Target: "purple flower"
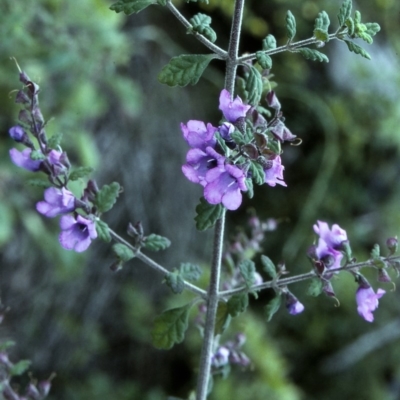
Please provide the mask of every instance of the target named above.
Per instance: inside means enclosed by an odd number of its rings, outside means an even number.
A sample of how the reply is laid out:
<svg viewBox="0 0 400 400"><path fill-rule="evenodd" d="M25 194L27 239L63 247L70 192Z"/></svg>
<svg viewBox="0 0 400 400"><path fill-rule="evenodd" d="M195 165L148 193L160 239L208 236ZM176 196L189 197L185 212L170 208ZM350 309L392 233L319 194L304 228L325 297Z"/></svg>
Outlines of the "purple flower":
<svg viewBox="0 0 400 400"><path fill-rule="evenodd" d="M234 125L228 122L225 122L218 128L220 135L223 139L227 141L231 141L231 135L234 131L235 129Z"/></svg>
<svg viewBox="0 0 400 400"><path fill-rule="evenodd" d="M230 351L227 347L223 346L220 346L217 351L213 356L212 354L212 358L211 362L214 367L218 368L223 366L229 363L229 359Z"/></svg>
<svg viewBox="0 0 400 400"><path fill-rule="evenodd" d="M32 160L30 156L32 151L30 148L26 148L21 152L14 148L9 150L9 152L11 159L12 162L19 167L26 169L30 171L34 172L39 170L42 162L41 160Z"/></svg>
<svg viewBox="0 0 400 400"><path fill-rule="evenodd" d="M287 186L287 185L283 180L283 173L284 167L281 163L281 158L282 157L278 156L273 160L269 160L267 164L267 168L264 169L265 175L265 183L266 183L270 186L276 186L276 184L279 184L283 186Z"/></svg>
<svg viewBox="0 0 400 400"><path fill-rule="evenodd" d="M204 190L204 198L211 204L217 204L221 203L229 210L236 210L240 205L242 201L242 196L241 191L247 191L247 187L245 183L245 176L243 171L239 168L233 165L227 164L220 164L215 168L209 170L206 175L206 181L208 182Z"/></svg>
<svg viewBox="0 0 400 400"><path fill-rule="evenodd" d="M46 216L51 218L56 216L62 214L68 213L75 210L75 197L71 192L64 188L59 189L53 187L47 188L44 193L44 201L37 202L36 208L38 212Z"/></svg>
<svg viewBox="0 0 400 400"><path fill-rule="evenodd" d="M356 294L357 310L360 316L364 318L367 322L372 322L374 319L372 312L376 310L379 304L378 299L382 297L386 292L382 289L378 289L376 294L371 287L366 288L360 286L357 291Z"/></svg>
<svg viewBox="0 0 400 400"><path fill-rule="evenodd" d="M17 142L21 142L26 138L26 134L24 130L21 126L17 125L9 129L9 134L11 138Z"/></svg>
<svg viewBox="0 0 400 400"><path fill-rule="evenodd" d="M225 157L216 152L213 148L207 147L205 151L196 148L188 151L186 159L187 162L188 163L182 166L182 171L187 178L192 182L201 184L202 186L206 186L207 182L205 179L208 171L214 168L218 165L223 165L225 161Z"/></svg>
<svg viewBox="0 0 400 400"><path fill-rule="evenodd" d="M186 125L181 122L181 129L184 137L190 147L200 149L204 151L207 147L215 148L216 140L214 135L218 128L213 127L209 122L206 127L205 122L194 120L190 120Z"/></svg>
<svg viewBox="0 0 400 400"><path fill-rule="evenodd" d="M267 94L266 99L269 107L270 107L278 111L281 109L281 105L274 91L271 91Z"/></svg>
<svg viewBox="0 0 400 400"><path fill-rule="evenodd" d="M304 311L304 305L301 303L296 299L296 301L290 304L288 304L286 305L288 312L292 315L296 315Z"/></svg>
<svg viewBox="0 0 400 400"><path fill-rule="evenodd" d="M70 250L74 250L77 252L82 252L86 250L91 243L91 241L97 238L97 234L95 224L92 220L85 218L79 214L76 219L73 215L65 215L60 220L60 226L62 230L59 236L60 243L65 249Z"/></svg>
<svg viewBox="0 0 400 400"><path fill-rule="evenodd" d="M244 104L241 99L238 95L232 102L230 93L226 89L222 89L219 100L219 108L222 112L227 121L234 123L240 118L245 117L247 112L252 106Z"/></svg>

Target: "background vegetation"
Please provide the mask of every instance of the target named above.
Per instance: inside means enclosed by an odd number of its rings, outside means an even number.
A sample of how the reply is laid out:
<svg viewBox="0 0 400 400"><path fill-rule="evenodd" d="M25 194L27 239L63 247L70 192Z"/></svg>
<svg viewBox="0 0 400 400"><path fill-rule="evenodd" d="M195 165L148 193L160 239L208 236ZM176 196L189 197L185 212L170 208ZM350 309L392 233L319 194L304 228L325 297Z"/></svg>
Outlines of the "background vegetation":
<svg viewBox="0 0 400 400"><path fill-rule="evenodd" d="M7 150L14 145L6 132L16 121L18 110L9 92L20 87L17 70L10 58L15 56L22 68L40 84L42 110L50 121L48 133L61 131L71 161L96 167L95 176L100 185L117 179L125 188L117 206L105 219L121 234L129 221L141 220L147 231L170 237L173 246L156 258L171 269L181 261L198 262L206 267L210 253L211 233L196 233L192 220L201 189L189 183L179 171L187 150L179 129L179 123L193 118L218 123L218 95L223 83L223 64L213 63L197 87L171 89L156 82L157 73L170 57L186 52L206 52L162 7L152 7L131 18L107 10L111 2L100 0L39 0L31 3L3 0L0 5L0 156L0 286L2 302L11 308L0 332L1 338L12 338L19 343L11 356L32 359L35 376L44 378L56 370L51 399L164 400L167 394L185 397L194 384L200 341L196 328L190 328L186 342L165 353L152 349L149 338L153 317L167 306L183 303L186 295L172 296L161 283L160 277L135 260L116 275L107 268L112 261L108 247L96 242L86 254L78 255L61 249L57 241L58 221L44 219L35 212L35 203L43 197L41 189L26 186L27 174L10 163ZM283 158L287 188L259 187L253 200L246 200L240 211L230 214L228 225L230 234L248 218L247 209L254 206L260 217L281 220L276 231L268 233L263 252L276 261L284 259L292 274L310 269L304 253L313 240L312 225L319 218L346 228L358 259L365 259L374 243L384 244L386 238L400 233L399 137L399 3L393 0L371 0L358 5L364 19L380 22L382 29L371 48L372 62L351 54L339 43L331 43L325 48L331 62L323 65L306 61L296 54L276 55L273 70L289 128L304 140L301 147L286 146ZM340 307L327 297L310 298L305 295L307 284L292 287L306 307L306 312L293 318L282 311L267 325L261 312L272 293L263 293L247 314L239 317L230 331L244 331L249 339L244 348L253 362L252 371L235 370L228 379L216 381L213 398L298 400L303 399L400 399L399 295L389 287L371 326L357 315L354 297L356 285L350 276L342 275L334 284ZM297 18L299 39L310 36L317 13L325 8L334 26L341 1L248 0L241 51L257 51L265 35L272 32L280 43L285 41L284 16L288 8ZM192 3L179 5L188 18L200 10L213 13L213 26L218 35L218 44L226 48L233 0L210 0L211 5Z"/></svg>

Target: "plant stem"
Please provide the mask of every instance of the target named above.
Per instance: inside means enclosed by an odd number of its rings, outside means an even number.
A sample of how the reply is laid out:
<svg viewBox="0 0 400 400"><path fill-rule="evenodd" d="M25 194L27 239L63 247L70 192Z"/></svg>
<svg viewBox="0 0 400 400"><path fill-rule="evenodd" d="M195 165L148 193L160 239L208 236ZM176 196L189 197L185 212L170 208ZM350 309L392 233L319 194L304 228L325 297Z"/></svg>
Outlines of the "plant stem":
<svg viewBox="0 0 400 400"><path fill-rule="evenodd" d="M217 222L215 227L213 257L211 268L210 283L208 292L207 309L204 331L204 335L200 359L199 371L196 394L196 400L204 400L207 398L211 369L211 365L214 343L214 337L216 317L219 297L219 289L221 269L221 262L226 211L225 208L223 214ZM244 4L244 0L236 0L235 5L228 49L228 57L226 63L225 89L231 94L233 100L237 65L239 44L243 13Z"/></svg>

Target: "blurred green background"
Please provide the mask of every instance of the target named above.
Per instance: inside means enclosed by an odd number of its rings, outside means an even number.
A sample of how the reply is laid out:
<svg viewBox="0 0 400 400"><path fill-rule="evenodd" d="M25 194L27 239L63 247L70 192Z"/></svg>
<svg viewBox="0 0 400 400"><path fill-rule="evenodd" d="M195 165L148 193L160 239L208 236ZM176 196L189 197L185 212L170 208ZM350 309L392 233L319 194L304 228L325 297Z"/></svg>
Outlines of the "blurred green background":
<svg viewBox="0 0 400 400"><path fill-rule="evenodd" d="M190 295L172 296L161 283L161 277L134 259L118 274L108 270L112 260L109 246L97 242L82 256L63 250L58 243L58 221L44 219L34 210L43 190L25 185L30 175L11 164L7 151L15 145L8 136L8 129L17 122L18 108L10 93L20 87L17 68L10 57L15 57L20 65L41 87L41 110L50 121L47 133L62 132L71 162L95 167L94 175L100 185L116 180L125 187L117 206L104 219L121 234L129 222L142 221L147 233L154 232L171 238L172 247L154 258L171 269L183 261L207 265L211 252L212 233L198 233L193 226L194 209L202 189L186 181L180 170L187 148L181 137L179 122L196 119L219 123L218 96L223 84L223 64L212 63L197 86L171 89L156 82L157 74L172 56L190 52L206 52L163 7L152 7L130 18L107 10L111 2L103 0L38 0L34 2L3 0L0 4L0 155L0 294L3 303L11 309L0 331L0 339L12 338L19 344L12 352L12 359L30 358L35 377L44 378L57 371L50 398L60 400L165 399L167 394L185 397L194 385L200 345L199 333L192 325L185 342L168 352L153 349L150 342L152 319L166 307L184 303ZM247 208L254 207L260 217L283 220L276 231L268 233L263 252L277 262L284 259L290 272L299 273L310 270L304 253L313 240L312 224L318 219L338 224L348 232L356 258L365 260L374 242L384 247L386 238L400 233L399 136L400 105L399 52L400 3L393 0L372 0L359 5L364 20L378 22L382 28L373 45L366 47L373 61L349 53L341 43L333 42L324 48L331 61L329 65L309 62L294 54L275 55L273 71L289 129L304 140L300 147L285 146L283 160L288 188L257 187L255 198L246 199L240 211L229 214L227 238L248 218ZM400 342L399 295L388 284L374 323L368 324L357 315L354 297L356 286L351 276L342 275L333 283L341 307L326 297L306 297L307 283L291 288L306 306L305 312L294 318L282 310L267 325L261 310L273 294L263 293L250 311L236 319L223 341L240 330L249 338L243 349L253 361L251 371L236 370L225 380L216 380L212 399L294 400L301 399L400 399ZM310 36L318 11L327 10L335 30L339 1L247 0L241 52L257 51L268 32L276 36L278 43L285 43L284 16L289 8L297 18L299 40ZM212 13L218 46L227 47L233 0L210 0L210 4L177 3L187 18L200 11ZM375 275L367 275L375 285Z"/></svg>

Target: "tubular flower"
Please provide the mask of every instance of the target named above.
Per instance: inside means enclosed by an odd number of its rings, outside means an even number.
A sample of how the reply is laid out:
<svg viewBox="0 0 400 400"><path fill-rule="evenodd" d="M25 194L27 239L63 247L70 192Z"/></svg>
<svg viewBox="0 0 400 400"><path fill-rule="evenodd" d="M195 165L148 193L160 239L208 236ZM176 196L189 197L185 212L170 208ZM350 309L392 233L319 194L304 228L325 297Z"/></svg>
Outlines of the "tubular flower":
<svg viewBox="0 0 400 400"><path fill-rule="evenodd" d="M243 102L238 95L232 102L230 93L224 88L221 92L219 100L219 108L222 112L227 121L234 123L240 118L245 118L247 111L252 107L249 105L243 104Z"/></svg>
<svg viewBox="0 0 400 400"><path fill-rule="evenodd" d="M207 184L204 190L204 198L211 204L217 204L221 203L229 210L236 210L240 205L242 201L242 196L241 191L247 191L247 187L245 183L245 176L242 170L234 165L226 164L221 164L207 172L206 177Z"/></svg>
<svg viewBox="0 0 400 400"><path fill-rule="evenodd" d="M64 188L59 189L53 187L47 188L44 193L44 201L37 202L36 208L38 212L50 218L54 217L60 214L65 214L74 211L76 207L75 202L75 198L73 194L68 190Z"/></svg>
<svg viewBox="0 0 400 400"><path fill-rule="evenodd" d="M181 123L181 129L184 137L186 141L190 147L200 149L205 151L208 146L214 148L216 143L215 132L218 130L209 123L206 125L203 121L191 120L186 124Z"/></svg>
<svg viewBox="0 0 400 400"><path fill-rule="evenodd" d="M378 289L376 294L371 286L367 288L360 286L357 291L356 294L357 310L360 316L364 318L367 322L372 322L374 319L372 312L376 310L379 304L378 299L382 297L386 292L382 289Z"/></svg>
<svg viewBox="0 0 400 400"><path fill-rule="evenodd" d="M32 151L30 148L25 148L22 152L14 148L9 150L9 152L11 159L12 162L19 167L23 168L30 171L34 172L39 170L42 162L41 160L32 160L30 156Z"/></svg>
<svg viewBox="0 0 400 400"><path fill-rule="evenodd" d="M267 164L267 168L264 168L265 176L265 181L268 185L273 187L277 184L279 184L283 186L287 186L288 185L284 182L283 173L284 167L281 163L281 158L282 157L278 156L273 160L269 160Z"/></svg>
<svg viewBox="0 0 400 400"><path fill-rule="evenodd" d="M76 218L72 215L65 215L60 220L60 226L62 231L59 236L59 241L62 247L68 250L74 250L77 252L82 252L86 250L91 243L91 241L97 238L97 234L95 225L94 221L83 217L84 216L78 215Z"/></svg>

